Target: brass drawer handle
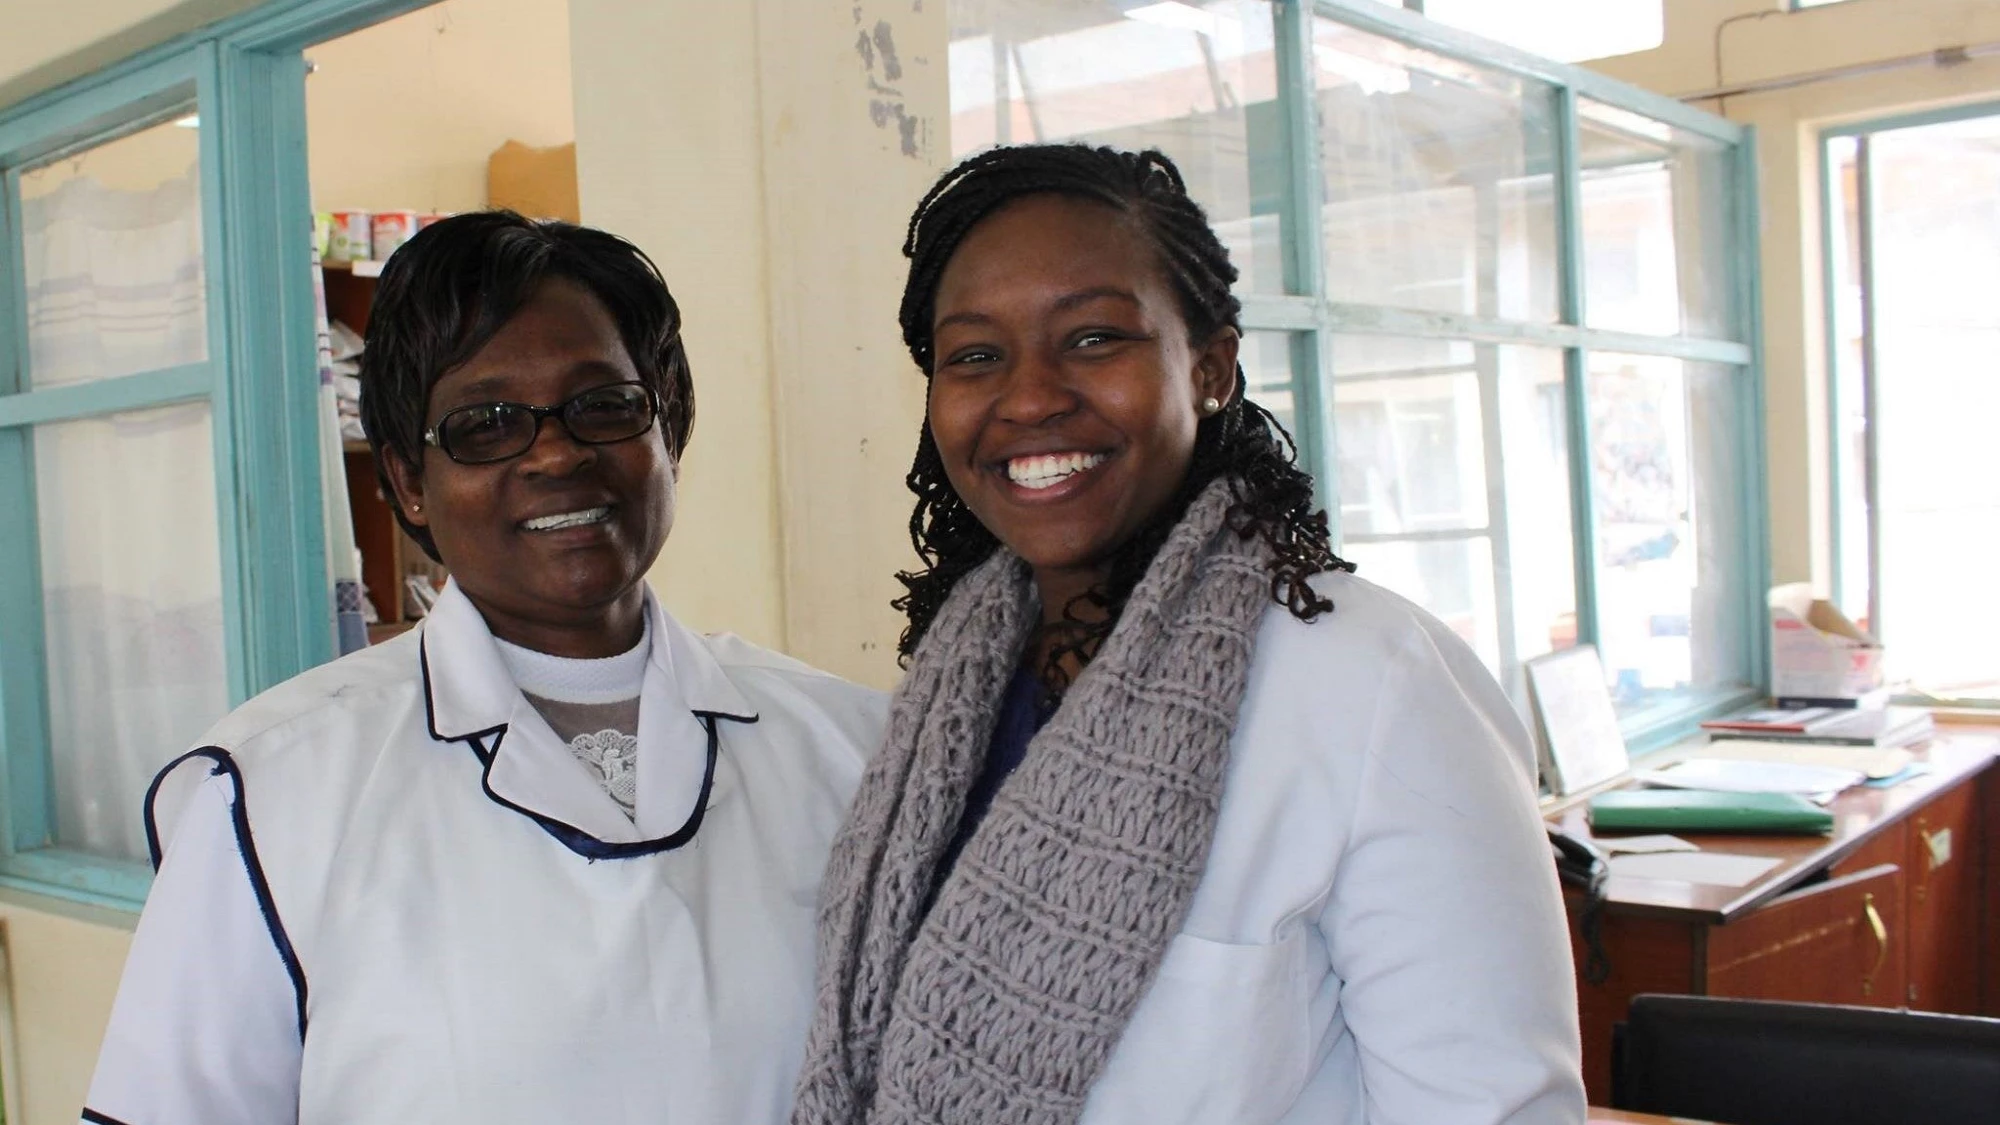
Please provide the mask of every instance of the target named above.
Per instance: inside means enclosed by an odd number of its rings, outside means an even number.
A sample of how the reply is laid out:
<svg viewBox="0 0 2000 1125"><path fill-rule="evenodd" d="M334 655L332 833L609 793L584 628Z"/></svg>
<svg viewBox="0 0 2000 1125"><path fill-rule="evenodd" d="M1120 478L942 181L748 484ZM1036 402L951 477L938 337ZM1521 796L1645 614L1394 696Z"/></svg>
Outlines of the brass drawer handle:
<svg viewBox="0 0 2000 1125"><path fill-rule="evenodd" d="M1877 958L1862 983L1863 996L1871 995L1873 981L1885 965L1889 950L1889 937L1886 925L1874 902L1874 895L1864 894L1863 903L1864 913L1877 944Z"/></svg>

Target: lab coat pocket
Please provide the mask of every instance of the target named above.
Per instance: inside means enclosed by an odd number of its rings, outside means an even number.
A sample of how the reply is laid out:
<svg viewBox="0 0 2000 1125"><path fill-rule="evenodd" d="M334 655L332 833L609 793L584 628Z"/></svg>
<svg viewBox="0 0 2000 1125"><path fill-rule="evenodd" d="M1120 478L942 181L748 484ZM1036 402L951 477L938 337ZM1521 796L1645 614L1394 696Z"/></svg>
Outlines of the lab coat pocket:
<svg viewBox="0 0 2000 1125"><path fill-rule="evenodd" d="M1278 1120L1308 1079L1312 1047L1308 996L1304 976L1305 931L1296 927L1277 943L1258 945L1225 944L1181 933L1170 944L1154 984L1143 998L1087 1100L1082 1125L1170 1125L1174 1122L1245 1125Z"/></svg>

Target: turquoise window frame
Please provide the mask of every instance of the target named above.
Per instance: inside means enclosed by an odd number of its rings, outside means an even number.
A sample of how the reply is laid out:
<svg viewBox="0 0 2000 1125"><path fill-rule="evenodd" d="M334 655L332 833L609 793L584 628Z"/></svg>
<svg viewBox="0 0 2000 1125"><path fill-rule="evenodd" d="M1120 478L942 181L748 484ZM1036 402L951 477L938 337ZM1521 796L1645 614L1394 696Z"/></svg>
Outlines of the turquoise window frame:
<svg viewBox="0 0 2000 1125"><path fill-rule="evenodd" d="M2000 100L1987 99L1976 102L1869 118L1826 127L1819 130L1816 151L1820 215L1822 341L1826 358L1822 378L1827 404L1826 420L1827 456L1823 465L1829 485L1828 533L1831 588L1837 592L1848 588L1841 546L1847 529L1840 499L1847 475L1856 472L1869 473L1870 465L1851 466L1842 455L1839 427L1844 404L1839 385L1839 300L1835 259L1836 229L1841 209L1834 178L1832 148L1835 141L1851 138L1864 141L1875 134L1984 117L2000 117ZM1897 696L1896 702L1917 705L1946 705L1973 710L2000 710L2000 699L1966 698L1945 699L1913 694ZM1868 575L1868 613L1871 624L1881 620L1873 574ZM1868 528L1870 565L1874 565L1876 529ZM1872 443L1865 455L1865 463L1874 461ZM1864 358L1864 366L1873 367L1872 353ZM1864 371L1863 379L1872 379L1872 373Z"/></svg>
<svg viewBox="0 0 2000 1125"><path fill-rule="evenodd" d="M1400 8L1368 0L1274 0L1275 44L1287 163L1281 207L1285 237L1287 296L1241 294L1244 329L1288 332L1294 342L1293 387L1302 459L1314 472L1339 542L1338 465L1333 446L1333 338L1342 332L1551 347L1563 351L1570 431L1571 495L1579 643L1594 643L1600 635L1595 552L1596 518L1591 491L1586 374L1593 349L1722 365L1735 370L1736 455L1746 471L1737 483L1744 524L1738 564L1747 581L1733 594L1741 631L1729 640L1752 678L1738 689L1689 693L1620 716L1628 747L1640 754L1687 736L1700 720L1738 709L1763 697L1770 681L1766 597L1770 574L1767 509L1755 130L1586 69L1549 60L1421 17L1419 3ZM1481 67L1545 83L1555 90L1560 313L1557 323L1536 323L1329 300L1322 252L1317 235L1322 192L1314 91L1313 20L1318 17ZM1732 274L1741 338L1664 337L1591 328L1586 320L1577 102L1581 98L1632 111L1731 149Z"/></svg>
<svg viewBox="0 0 2000 1125"><path fill-rule="evenodd" d="M333 617L322 512L320 431L310 250L303 51L312 45L424 6L424 0L273 0L214 23L0 112L0 322L6 329L0 348L0 528L36 528L32 425L178 402L206 401L212 410L229 694L232 706L334 655ZM209 356L201 363L68 387L26 391L25 294L19 246L18 170L54 154L154 123L191 102L202 116L199 143ZM138 909L152 880L146 867L53 847L54 812L39 555L36 535L0 536L0 885L120 909Z"/></svg>

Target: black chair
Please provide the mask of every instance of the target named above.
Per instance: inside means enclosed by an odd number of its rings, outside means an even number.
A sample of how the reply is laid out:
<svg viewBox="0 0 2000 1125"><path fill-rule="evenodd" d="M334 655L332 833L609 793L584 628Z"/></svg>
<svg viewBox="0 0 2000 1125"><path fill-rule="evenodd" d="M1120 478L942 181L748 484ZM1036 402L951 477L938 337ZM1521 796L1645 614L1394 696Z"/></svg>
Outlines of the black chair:
<svg viewBox="0 0 2000 1125"><path fill-rule="evenodd" d="M2000 1122L2000 1019L1841 1006L1642 994L1633 1000L1627 1021L1614 1030L1612 1104L1617 1109L1693 1118L1730 1125L1942 1125L1946 1123Z"/></svg>

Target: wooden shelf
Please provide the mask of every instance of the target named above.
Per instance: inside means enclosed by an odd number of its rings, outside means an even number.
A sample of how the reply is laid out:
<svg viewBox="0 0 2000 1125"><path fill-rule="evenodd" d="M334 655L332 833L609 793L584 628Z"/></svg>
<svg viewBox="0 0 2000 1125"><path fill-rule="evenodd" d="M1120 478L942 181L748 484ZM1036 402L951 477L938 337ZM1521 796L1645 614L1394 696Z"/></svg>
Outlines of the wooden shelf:
<svg viewBox="0 0 2000 1125"><path fill-rule="evenodd" d="M382 643L414 628L417 622L408 621L380 624L373 624L366 627L370 646Z"/></svg>
<svg viewBox="0 0 2000 1125"><path fill-rule="evenodd" d="M344 323L358 333L365 334L374 297L380 263L322 262L322 272L329 319ZM357 267L365 266L374 267L371 273Z"/></svg>

